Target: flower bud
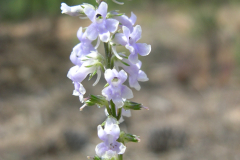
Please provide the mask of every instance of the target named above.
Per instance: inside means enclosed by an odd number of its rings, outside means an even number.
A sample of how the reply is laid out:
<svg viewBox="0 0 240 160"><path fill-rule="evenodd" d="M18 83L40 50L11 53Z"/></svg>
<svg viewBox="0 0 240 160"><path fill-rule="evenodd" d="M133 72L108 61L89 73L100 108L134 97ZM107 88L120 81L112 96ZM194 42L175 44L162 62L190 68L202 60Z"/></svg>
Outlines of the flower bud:
<svg viewBox="0 0 240 160"><path fill-rule="evenodd" d="M106 100L104 96L98 95L94 96L96 95L90 95L89 99L88 97L86 101L85 100L85 105L86 103L88 107L89 106L97 105L101 107L104 106L108 106L108 101Z"/></svg>
<svg viewBox="0 0 240 160"><path fill-rule="evenodd" d="M139 136L134 135L125 133L124 131L121 131L120 136L118 140L119 141L124 143L131 142L140 142Z"/></svg>
<svg viewBox="0 0 240 160"><path fill-rule="evenodd" d="M132 102L128 100L127 99L124 103L123 109L124 108L126 110L130 109L133 110L141 110L143 108L149 110L149 108L144 106L141 104L134 102Z"/></svg>
<svg viewBox="0 0 240 160"><path fill-rule="evenodd" d="M84 8L88 7L95 8L91 5L86 3L81 4L83 5L69 6L65 3L61 3L61 7L60 9L62 10L62 14L67 14L71 16L78 16L85 15L84 10Z"/></svg>

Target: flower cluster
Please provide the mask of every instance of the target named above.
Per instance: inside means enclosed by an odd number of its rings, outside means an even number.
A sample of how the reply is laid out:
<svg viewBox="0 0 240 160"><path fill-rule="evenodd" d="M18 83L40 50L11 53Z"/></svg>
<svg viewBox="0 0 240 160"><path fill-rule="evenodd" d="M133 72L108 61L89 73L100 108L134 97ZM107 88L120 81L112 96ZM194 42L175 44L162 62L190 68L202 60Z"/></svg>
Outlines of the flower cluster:
<svg viewBox="0 0 240 160"><path fill-rule="evenodd" d="M72 80L74 87L73 95L79 96L80 101L85 104L80 108L81 110L86 106L91 106L96 105L100 107L105 107L105 111L108 118L106 120L103 124L98 126L98 136L103 142L97 145L96 150L97 155L92 159L122 159L122 155L126 149L125 142L139 142L139 138L137 136L121 132L118 124L122 122L123 120L122 116L131 116L130 110L139 110L143 108L147 109L147 108L138 103L127 100L133 98L133 93L130 88L123 84L128 78L129 86L139 91L141 88L139 81L143 82L148 80L148 76L141 69L142 62L138 59L138 55L145 56L149 54L152 46L145 43L137 43L141 38L142 30L140 25L135 25L137 18L133 12L130 18L123 14L116 11L112 11L108 12L108 4L102 0L95 0L99 4L98 8L86 3L75 6L69 6L63 2L61 6L62 13L72 16L78 16L81 18L88 18L92 23L84 30L81 26L77 33L77 38L81 42L74 47L70 55L70 60L74 65L68 72L67 77ZM91 95L85 99L84 96L86 91L82 84L82 82L88 75L90 80L94 75L98 75L93 87L97 84L101 77L102 72L104 72L104 77L107 83L103 88L102 95ZM105 56L98 52L98 48L102 41L104 45L105 51ZM117 46L122 46L126 49L128 53L119 53L117 50ZM124 3L113 0L113 2L121 5Z"/></svg>

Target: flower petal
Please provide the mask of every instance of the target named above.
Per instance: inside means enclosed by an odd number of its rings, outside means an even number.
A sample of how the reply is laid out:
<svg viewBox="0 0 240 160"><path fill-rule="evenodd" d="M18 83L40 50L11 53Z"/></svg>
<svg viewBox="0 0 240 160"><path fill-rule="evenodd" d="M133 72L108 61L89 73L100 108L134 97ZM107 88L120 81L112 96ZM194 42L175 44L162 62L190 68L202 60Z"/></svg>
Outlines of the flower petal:
<svg viewBox="0 0 240 160"><path fill-rule="evenodd" d="M135 77L131 76L129 76L129 86L133 88L134 88L139 91L141 88L141 86L139 85L137 77L133 76Z"/></svg>
<svg viewBox="0 0 240 160"><path fill-rule="evenodd" d="M126 44L128 45L125 45L125 46L131 53L135 51L134 47L130 45Z"/></svg>
<svg viewBox="0 0 240 160"><path fill-rule="evenodd" d="M95 149L96 153L99 157L101 157L108 151L108 147L105 143L101 142L103 143L98 144Z"/></svg>
<svg viewBox="0 0 240 160"><path fill-rule="evenodd" d="M114 95L116 96L113 96L112 100L116 107L119 108L123 107L124 103L122 97L118 96Z"/></svg>
<svg viewBox="0 0 240 160"><path fill-rule="evenodd" d="M128 28L124 26L122 28L124 34L128 39L130 35L130 31L129 28Z"/></svg>
<svg viewBox="0 0 240 160"><path fill-rule="evenodd" d="M107 14L108 7L107 3L103 2L101 2L101 3L96 11L98 13L99 13L105 18Z"/></svg>
<svg viewBox="0 0 240 160"><path fill-rule="evenodd" d="M86 32L87 36L90 40L94 40L98 37L98 33L97 28L95 23L93 23L87 28Z"/></svg>
<svg viewBox="0 0 240 160"><path fill-rule="evenodd" d="M107 87L102 90L102 95L105 96L107 101L110 101L111 100L113 95L112 94L111 87Z"/></svg>
<svg viewBox="0 0 240 160"><path fill-rule="evenodd" d="M140 25L138 25L134 27L133 31L130 35L131 38L136 42L141 38L142 30Z"/></svg>
<svg viewBox="0 0 240 160"><path fill-rule="evenodd" d="M102 156L103 160L115 159L113 160L117 159L116 156L117 158L117 153L115 151L110 150L106 151L106 153Z"/></svg>
<svg viewBox="0 0 240 160"><path fill-rule="evenodd" d="M129 55L129 57L128 58L130 62L136 64L138 61L138 54L133 52Z"/></svg>
<svg viewBox="0 0 240 160"><path fill-rule="evenodd" d="M148 81L149 80L145 72L141 70L139 70L138 75L138 79L137 77L138 81L143 81L141 82Z"/></svg>
<svg viewBox="0 0 240 160"><path fill-rule="evenodd" d="M123 70L122 69L119 73L119 78L121 81L121 83L124 83L126 81L127 77L127 73Z"/></svg>
<svg viewBox="0 0 240 160"><path fill-rule="evenodd" d="M97 130L98 128L98 136L102 141L106 141L106 135L107 135L105 131L103 129L101 125L98 125Z"/></svg>
<svg viewBox="0 0 240 160"><path fill-rule="evenodd" d="M88 68L82 65L80 68L76 69L75 68L73 69L72 70L73 66L69 71L68 76L68 78L69 76L72 81L81 83L87 76L88 74L94 72L95 68L93 67Z"/></svg>
<svg viewBox="0 0 240 160"><path fill-rule="evenodd" d="M103 32L105 33L100 33L99 36L101 41L106 42L108 42L110 39L110 32Z"/></svg>
<svg viewBox="0 0 240 160"><path fill-rule="evenodd" d="M113 18L117 20L121 23L121 26L125 26L125 27L129 28L129 29L132 33L133 29L132 23L131 20L125 15L121 15L123 16L114 16ZM116 14L118 14L117 12Z"/></svg>
<svg viewBox="0 0 240 160"><path fill-rule="evenodd" d="M119 22L117 20L113 19L107 19L105 20L106 28L108 31L113 33L116 32L116 31L118 27Z"/></svg>
<svg viewBox="0 0 240 160"><path fill-rule="evenodd" d="M121 88L122 93L121 91L122 95L122 98L129 99L133 98L133 93L131 89L124 85L122 85L122 90Z"/></svg>
<svg viewBox="0 0 240 160"><path fill-rule="evenodd" d="M123 143L116 142L114 145L116 145L117 150L117 154L124 154L125 150L126 150L126 146L124 145L123 144Z"/></svg>
<svg viewBox="0 0 240 160"><path fill-rule="evenodd" d="M70 70L68 72L67 77L73 81L75 82L77 82L73 80L73 75L76 74L76 73L79 69L80 67L76 65L76 66L70 68Z"/></svg>
<svg viewBox="0 0 240 160"><path fill-rule="evenodd" d="M94 22L94 20L96 12L92 7L87 6L84 8L84 12L91 21Z"/></svg>
<svg viewBox="0 0 240 160"><path fill-rule="evenodd" d="M110 85L113 78L114 78L116 73L112 70L110 69L106 69L108 70L105 70L104 76L106 80Z"/></svg>
<svg viewBox="0 0 240 160"><path fill-rule="evenodd" d="M146 43L136 43L136 45L137 53L138 53L142 56L147 56L151 51L151 45L147 45Z"/></svg>
<svg viewBox="0 0 240 160"><path fill-rule="evenodd" d="M76 45L73 49L70 55L70 59L73 64L81 66L82 62L81 63L81 59L79 55L81 44L82 43L80 43Z"/></svg>
<svg viewBox="0 0 240 160"><path fill-rule="evenodd" d="M131 111L129 110L125 110L123 107L122 109L122 115L127 117L131 117Z"/></svg>
<svg viewBox="0 0 240 160"><path fill-rule="evenodd" d="M105 127L108 128L115 124L117 124L117 122L116 118L110 117L108 117L105 124Z"/></svg>
<svg viewBox="0 0 240 160"><path fill-rule="evenodd" d="M77 32L77 36L80 41L82 41L83 31L82 33L82 28L81 26Z"/></svg>
<svg viewBox="0 0 240 160"><path fill-rule="evenodd" d="M131 13L130 21L132 22L132 25L134 25L137 19L136 15L132 12Z"/></svg>
<svg viewBox="0 0 240 160"><path fill-rule="evenodd" d="M110 128L106 128L108 127L105 125L105 129L103 130L107 133L105 134L109 134L112 135L113 139L111 140L116 141L119 137L120 133L120 129L118 125L117 124L113 124Z"/></svg>
<svg viewBox="0 0 240 160"><path fill-rule="evenodd" d="M114 43L121 44L123 46L127 45L128 41L126 36L122 33L119 33L115 34L113 41Z"/></svg>

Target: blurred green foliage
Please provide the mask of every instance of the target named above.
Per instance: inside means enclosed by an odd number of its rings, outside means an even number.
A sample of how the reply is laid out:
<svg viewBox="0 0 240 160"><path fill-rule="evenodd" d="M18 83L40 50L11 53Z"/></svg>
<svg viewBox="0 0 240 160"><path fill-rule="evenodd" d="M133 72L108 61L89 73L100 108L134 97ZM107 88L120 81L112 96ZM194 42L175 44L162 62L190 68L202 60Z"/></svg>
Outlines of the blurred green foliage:
<svg viewBox="0 0 240 160"><path fill-rule="evenodd" d="M1 0L0 3L0 19L3 20L20 20L37 16L55 16L60 15L60 6L61 2L64 2L71 6L72 5L76 5L80 4L84 2L87 3L96 4L95 0ZM228 3L232 3L239 2L239 0L147 0L149 1L143 0L118 0L124 2L125 2L124 8L129 7L135 7L133 8L140 6L150 3L154 4L157 3L166 3L170 5L187 6L191 5L196 6L207 4L208 5L219 5ZM111 8L113 5L117 6L111 0L107 0Z"/></svg>
<svg viewBox="0 0 240 160"><path fill-rule="evenodd" d="M238 35L238 36L235 43L235 58L237 65L238 68L240 68L240 44L239 46L240 42L240 35Z"/></svg>

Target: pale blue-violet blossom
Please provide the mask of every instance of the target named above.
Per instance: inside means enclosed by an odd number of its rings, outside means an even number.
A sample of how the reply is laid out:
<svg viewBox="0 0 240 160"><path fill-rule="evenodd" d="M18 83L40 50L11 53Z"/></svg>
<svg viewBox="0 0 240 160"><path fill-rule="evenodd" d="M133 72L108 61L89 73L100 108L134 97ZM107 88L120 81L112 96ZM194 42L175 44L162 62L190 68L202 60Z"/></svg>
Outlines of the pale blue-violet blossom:
<svg viewBox="0 0 240 160"><path fill-rule="evenodd" d="M79 16L84 15L84 8L86 7L95 8L91 5L86 3L81 4L83 5L69 6L65 3L61 3L61 7L59 8L63 11L60 13L65 14L67 14L71 16Z"/></svg>
<svg viewBox="0 0 240 160"><path fill-rule="evenodd" d="M70 69L68 72L67 77L73 81L73 82L77 82L81 83L90 73L97 73L97 78L94 84L92 85L95 86L97 84L100 79L101 75L101 65L102 65L99 60L101 57L101 55L96 52L92 52L86 56L82 58L81 57L82 64L81 66L77 65L71 68Z"/></svg>
<svg viewBox="0 0 240 160"><path fill-rule="evenodd" d="M82 31L82 27L80 27L77 33L77 36L80 42L80 43L75 46L72 51L70 57L70 59L73 64L81 66L82 63L81 58L91 53L91 52L95 52L97 50L93 47L92 43L93 42L86 37L86 32L83 33Z"/></svg>
<svg viewBox="0 0 240 160"><path fill-rule="evenodd" d="M114 11L110 13L117 16L113 16L113 18L119 21L119 25L120 27L124 26L128 28L129 28L129 29L132 33L133 29L133 26L135 23L137 19L136 15L132 12L131 13L131 17L129 18L125 15L118 15L120 14L115 11Z"/></svg>
<svg viewBox="0 0 240 160"><path fill-rule="evenodd" d="M122 143L117 142L118 137L119 139L120 133L120 129L118 125L118 123L116 119L112 117L108 117L106 121L104 129L103 129L101 125L98 126L98 136L103 142L97 145L95 149L97 155L103 159L110 159L118 156L118 154L122 154L125 152L126 148Z"/></svg>
<svg viewBox="0 0 240 160"><path fill-rule="evenodd" d="M122 69L119 73L116 69L107 69L104 74L105 78L109 85L110 86L108 86L102 90L102 95L105 96L108 101L112 100L115 105L117 108L121 108L124 104L124 100L133 98L133 94L131 89L123 84L126 81L127 77L127 73L123 70Z"/></svg>
<svg viewBox="0 0 240 160"><path fill-rule="evenodd" d="M84 11L87 16L92 22L92 24L86 29L87 36L90 40L94 40L99 36L102 42L108 42L110 39L110 32L112 33L116 32L119 23L117 20L113 19L106 19L107 11L108 7L107 3L103 2L101 2L101 3L98 8L99 9L94 10L93 8L89 7L84 8Z"/></svg>
<svg viewBox="0 0 240 160"><path fill-rule="evenodd" d="M83 96L86 92L86 91L82 84L78 82L73 82L74 86L73 96L74 95L75 96L79 96L80 103L81 101L83 104L84 100L83 102Z"/></svg>
<svg viewBox="0 0 240 160"><path fill-rule="evenodd" d="M139 91L141 88L140 83L139 85L138 81L144 82L149 80L147 76L144 71L140 70L142 63L139 59L138 62L136 64L132 63L127 59L124 59L121 61L115 61L115 66L119 71L119 67L123 68L129 75L129 83L130 87L134 88ZM125 64L122 63L122 61L124 62ZM126 65L127 64L129 65Z"/></svg>
<svg viewBox="0 0 240 160"><path fill-rule="evenodd" d="M142 30L140 25L138 25L134 27L132 32L131 33L130 29L124 26L122 27L123 31L123 33L117 33L112 41L118 44L120 44L126 47L130 52L130 54L128 58L132 63L137 63L138 61L138 54L142 55L140 56L145 56L149 54L151 51L151 45L149 45L145 43L136 43L141 37ZM116 48L114 47L113 46L113 51L116 52Z"/></svg>

